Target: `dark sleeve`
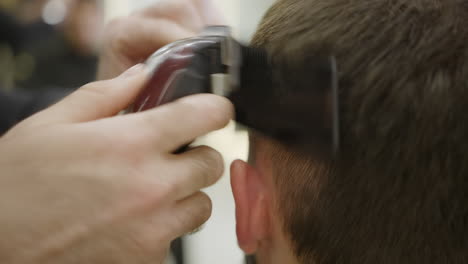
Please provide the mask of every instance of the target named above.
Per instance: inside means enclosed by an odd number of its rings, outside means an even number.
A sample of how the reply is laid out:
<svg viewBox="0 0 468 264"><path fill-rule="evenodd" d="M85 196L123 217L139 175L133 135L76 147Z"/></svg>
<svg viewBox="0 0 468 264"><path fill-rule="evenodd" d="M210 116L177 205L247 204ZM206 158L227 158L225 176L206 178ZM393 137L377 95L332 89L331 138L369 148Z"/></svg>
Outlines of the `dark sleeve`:
<svg viewBox="0 0 468 264"><path fill-rule="evenodd" d="M28 104L30 100L27 95L19 94L7 94L3 92L0 92L0 135L7 131L10 128L16 124L20 119L21 114L23 110Z"/></svg>
<svg viewBox="0 0 468 264"><path fill-rule="evenodd" d="M71 91L55 90L51 91L36 93L18 91L13 93L7 93L0 91L0 135L8 130L19 122L33 114L47 107L56 102L68 94Z"/></svg>

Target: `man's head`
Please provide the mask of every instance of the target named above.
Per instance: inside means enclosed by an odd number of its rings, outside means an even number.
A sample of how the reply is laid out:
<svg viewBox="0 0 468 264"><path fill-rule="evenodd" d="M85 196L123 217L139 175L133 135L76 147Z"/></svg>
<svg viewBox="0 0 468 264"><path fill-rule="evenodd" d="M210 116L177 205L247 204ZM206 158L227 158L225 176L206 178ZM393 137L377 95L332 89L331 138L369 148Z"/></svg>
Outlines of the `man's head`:
<svg viewBox="0 0 468 264"><path fill-rule="evenodd" d="M466 116L468 106L468 2L455 0L281 0L267 14L254 39L254 44L268 49L274 57L295 59L308 52L331 52L336 56L340 75L341 151L339 160L333 164L303 156L256 133L251 136L251 166L240 161L232 165L232 185L236 200L237 228L240 245L249 254L257 253L261 262L278 263L355 263L468 263L468 154L468 124Z"/></svg>

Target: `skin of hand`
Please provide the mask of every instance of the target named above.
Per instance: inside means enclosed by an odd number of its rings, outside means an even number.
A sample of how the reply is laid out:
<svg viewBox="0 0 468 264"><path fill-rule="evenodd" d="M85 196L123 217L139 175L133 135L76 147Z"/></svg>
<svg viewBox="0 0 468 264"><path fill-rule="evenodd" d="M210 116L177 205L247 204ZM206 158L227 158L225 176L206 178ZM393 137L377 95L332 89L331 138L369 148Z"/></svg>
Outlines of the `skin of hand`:
<svg viewBox="0 0 468 264"><path fill-rule="evenodd" d="M162 263L172 240L199 227L208 219L211 213L211 200L199 190L214 183L221 177L224 168L222 158L218 152L207 147L199 147L181 154L173 154L178 147L201 135L225 126L233 116L232 104L224 98L212 95L199 95L185 98L146 112L114 116L130 104L138 94L149 75L143 65L137 65L115 79L88 84L55 105L31 117L18 125L0 139L0 262L12 264L129 263Z"/></svg>
<svg viewBox="0 0 468 264"><path fill-rule="evenodd" d="M147 8L133 14L128 17L118 18L114 20L106 27L104 38L104 43L101 50L99 69L97 78L102 80L115 77L131 66L145 61L149 56L160 48L172 42L185 38L192 37L201 32L206 25L220 25L225 24L224 18L211 0L162 0Z"/></svg>

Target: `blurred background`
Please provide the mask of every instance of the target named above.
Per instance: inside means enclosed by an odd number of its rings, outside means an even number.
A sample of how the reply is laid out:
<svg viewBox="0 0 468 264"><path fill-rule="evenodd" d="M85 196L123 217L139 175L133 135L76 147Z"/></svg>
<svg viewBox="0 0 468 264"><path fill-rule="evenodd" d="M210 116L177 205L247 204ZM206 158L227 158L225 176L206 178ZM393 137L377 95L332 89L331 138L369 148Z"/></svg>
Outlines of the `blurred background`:
<svg viewBox="0 0 468 264"><path fill-rule="evenodd" d="M0 96L8 96L23 104L23 108L0 104L0 113L11 113L11 116L21 116L21 112L31 112L57 100L77 88L95 79L98 52L101 47L101 38L104 24L113 18L127 15L132 11L161 0L0 0ZM206 190L213 200L213 216L199 233L184 238L181 246L183 261L178 263L173 255L167 263L188 264L244 264L244 256L238 248L235 233L234 203L229 184L229 176L227 172L220 182L215 186ZM274 0L213 0L223 13L237 38L244 42L249 41L261 17ZM214 147L222 152L225 158L227 171L232 160L247 158L247 133L234 130L236 126L232 125L227 128L199 140L198 144L206 144ZM0 125L0 134L7 128ZM12 124L18 121L13 119L6 122Z"/></svg>

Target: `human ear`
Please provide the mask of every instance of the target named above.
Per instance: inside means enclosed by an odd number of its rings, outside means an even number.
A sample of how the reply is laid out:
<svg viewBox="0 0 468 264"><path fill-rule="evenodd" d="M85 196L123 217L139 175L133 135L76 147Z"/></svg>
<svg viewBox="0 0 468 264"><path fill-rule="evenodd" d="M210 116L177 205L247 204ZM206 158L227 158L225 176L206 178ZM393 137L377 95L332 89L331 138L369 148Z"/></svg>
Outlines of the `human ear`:
<svg viewBox="0 0 468 264"><path fill-rule="evenodd" d="M265 183L260 172L255 168L243 161L237 160L231 166L231 184L236 205L236 229L239 245L246 254L255 254L261 241L265 239L269 236L270 226L269 202L267 196Z"/></svg>

